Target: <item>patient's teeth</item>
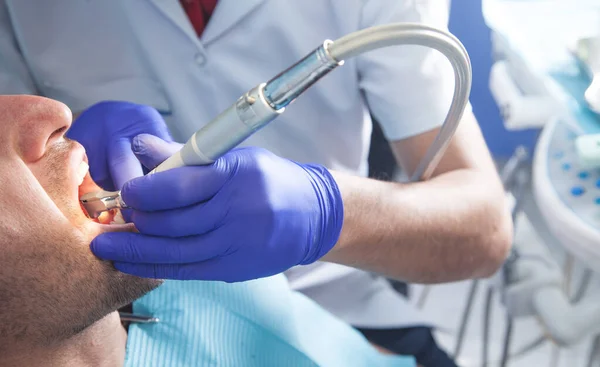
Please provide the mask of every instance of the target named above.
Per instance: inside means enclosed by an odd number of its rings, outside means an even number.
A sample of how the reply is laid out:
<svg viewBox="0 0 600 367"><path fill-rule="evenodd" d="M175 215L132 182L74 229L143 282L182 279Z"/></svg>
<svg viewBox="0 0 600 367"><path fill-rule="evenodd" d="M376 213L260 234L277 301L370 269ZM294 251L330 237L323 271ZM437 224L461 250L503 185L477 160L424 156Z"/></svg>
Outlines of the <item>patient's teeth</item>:
<svg viewBox="0 0 600 367"><path fill-rule="evenodd" d="M110 224L110 220L111 220L109 212L101 212L97 219L99 223L104 224Z"/></svg>
<svg viewBox="0 0 600 367"><path fill-rule="evenodd" d="M112 224L125 224L125 221L120 210L117 210L115 214L111 223Z"/></svg>
<svg viewBox="0 0 600 367"><path fill-rule="evenodd" d="M81 185L83 182L89 170L89 165L85 162L81 162L79 166L77 171L78 185Z"/></svg>

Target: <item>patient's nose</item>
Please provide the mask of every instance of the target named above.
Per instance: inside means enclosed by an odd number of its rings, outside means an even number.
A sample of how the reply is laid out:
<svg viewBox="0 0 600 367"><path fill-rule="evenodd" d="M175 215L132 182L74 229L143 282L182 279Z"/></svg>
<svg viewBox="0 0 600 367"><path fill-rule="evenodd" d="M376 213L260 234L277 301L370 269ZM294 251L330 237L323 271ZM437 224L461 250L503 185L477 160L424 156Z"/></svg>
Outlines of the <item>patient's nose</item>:
<svg viewBox="0 0 600 367"><path fill-rule="evenodd" d="M18 148L22 156L25 161L35 161L41 158L52 144L64 138L64 134L71 124L72 118L71 112L67 106L62 103L47 98L32 96L13 96L9 102L15 114L15 120L12 122L17 124L17 134Z"/></svg>

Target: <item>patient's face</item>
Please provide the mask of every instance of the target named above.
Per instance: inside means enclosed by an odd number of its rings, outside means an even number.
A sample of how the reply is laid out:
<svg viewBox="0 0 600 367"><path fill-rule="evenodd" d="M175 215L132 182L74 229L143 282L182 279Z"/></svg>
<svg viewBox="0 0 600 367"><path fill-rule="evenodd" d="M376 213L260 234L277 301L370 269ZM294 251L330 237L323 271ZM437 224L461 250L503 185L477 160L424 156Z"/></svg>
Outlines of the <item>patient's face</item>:
<svg viewBox="0 0 600 367"><path fill-rule="evenodd" d="M63 138L71 122L71 113L63 104L42 98L27 96L0 96L0 206L2 213L0 220L0 345L11 338L34 342L53 342L71 336L123 305L139 297L157 285L156 281L142 279L119 273L108 263L99 260L89 251L89 242L101 232L132 230L131 225L104 225L86 218L77 200L81 194L97 188L88 174L84 149L77 143Z"/></svg>

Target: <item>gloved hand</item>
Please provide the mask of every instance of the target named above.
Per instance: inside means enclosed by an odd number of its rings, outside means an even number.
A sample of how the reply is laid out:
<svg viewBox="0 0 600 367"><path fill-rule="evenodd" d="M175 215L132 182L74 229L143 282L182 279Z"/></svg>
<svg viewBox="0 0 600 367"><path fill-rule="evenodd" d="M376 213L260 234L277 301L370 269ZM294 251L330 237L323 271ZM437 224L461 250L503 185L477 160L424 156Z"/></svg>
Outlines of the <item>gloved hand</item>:
<svg viewBox="0 0 600 367"><path fill-rule="evenodd" d="M137 135L144 133L153 134L166 140L171 141L166 125L161 115L153 107L126 102L109 101L96 104L87 109L76 119L67 133L67 137L82 144L86 150L89 162L91 176L96 183L105 190L114 191L120 189L124 183L135 177L141 176L144 172L140 163L136 158L131 149L131 141Z"/></svg>
<svg viewBox="0 0 600 367"><path fill-rule="evenodd" d="M131 180L122 187L122 197L134 209L132 219L140 233L106 233L99 236L91 243L91 250L100 258L114 261L114 266L122 272L149 278L216 280L231 282L250 280L280 273L296 265L313 263L327 253L339 239L343 221L343 204L337 184L325 168L315 165L302 165L279 157L265 150L256 148L244 148L231 151L211 165L178 168ZM153 168L181 146L147 135L134 138L133 147L140 160L149 168Z"/></svg>

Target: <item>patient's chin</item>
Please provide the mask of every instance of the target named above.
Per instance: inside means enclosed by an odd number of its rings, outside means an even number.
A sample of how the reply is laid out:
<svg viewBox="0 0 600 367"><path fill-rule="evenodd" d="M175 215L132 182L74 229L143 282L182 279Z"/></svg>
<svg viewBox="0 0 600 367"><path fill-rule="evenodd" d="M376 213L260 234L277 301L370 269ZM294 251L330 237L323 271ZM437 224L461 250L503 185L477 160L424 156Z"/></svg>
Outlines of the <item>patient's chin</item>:
<svg viewBox="0 0 600 367"><path fill-rule="evenodd" d="M89 248L90 239L86 239L83 247L75 246L69 255L64 256L59 263L66 269L71 269L68 280L63 282L60 290L61 298L59 302L68 310L64 315L69 315L68 319L64 319L59 323L65 325L63 331L73 335L92 325L118 309L142 297L162 284L161 280L142 278L120 272L113 266L112 262L106 261L96 257ZM115 230L114 226L94 224L103 229ZM133 226L124 225L125 229Z"/></svg>
<svg viewBox="0 0 600 367"><path fill-rule="evenodd" d="M61 334L54 334L51 339L56 341L65 340L84 332L103 322L112 322L114 319L107 317L109 315L117 311L118 309L127 305L142 297L159 286L163 282L155 280L151 281L143 279L141 283L137 281L133 281L128 287L115 289L116 293L111 295L108 301L107 308L90 307L87 314L81 314L79 319L72 318L67 322L63 322L60 326L62 330Z"/></svg>
<svg viewBox="0 0 600 367"><path fill-rule="evenodd" d="M108 262L102 261L103 274L89 275L94 277L95 281L89 282L97 288L87 295L87 310L85 306L78 322L72 322L69 332L74 335L97 322L103 319L108 315L122 307L127 305L142 297L162 284L161 280L141 278L119 272ZM96 282L101 279L105 280L101 283Z"/></svg>
<svg viewBox="0 0 600 367"><path fill-rule="evenodd" d="M160 286L163 282L162 280L141 278L134 276L120 273L123 280L111 295L111 302L113 302L113 311L127 305L144 296Z"/></svg>

